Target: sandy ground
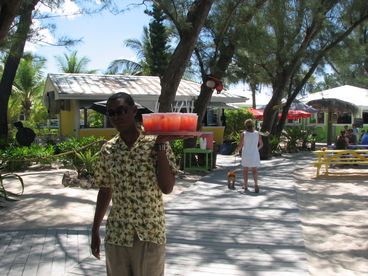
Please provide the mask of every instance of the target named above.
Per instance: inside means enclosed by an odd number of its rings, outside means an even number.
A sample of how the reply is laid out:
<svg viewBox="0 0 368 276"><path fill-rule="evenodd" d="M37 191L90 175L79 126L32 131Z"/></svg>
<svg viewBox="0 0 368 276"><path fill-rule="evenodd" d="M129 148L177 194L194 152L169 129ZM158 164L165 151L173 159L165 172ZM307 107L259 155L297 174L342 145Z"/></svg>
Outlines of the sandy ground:
<svg viewBox="0 0 368 276"><path fill-rule="evenodd" d="M0 210L1 219L0 230L40 229L54 227L83 226L92 224L94 213L96 200L98 191L95 189L85 189L74 187L65 187L61 184L63 175L68 170L60 169L58 170L34 171L23 172L18 174L23 178L25 186L24 193L19 201L11 202L0 199L0 206L4 206ZM200 179L201 175L188 175L183 173L178 175L176 183L173 192L169 195L164 195L164 202L172 200L179 194L193 183ZM19 192L19 183L15 180L5 180L4 184L9 191Z"/></svg>
<svg viewBox="0 0 368 276"><path fill-rule="evenodd" d="M312 275L368 275L368 179L367 175L363 176L342 176L344 175L315 178L316 168L310 167L295 172L298 202L300 210L305 244L308 256L309 270ZM359 172L359 169L344 169L352 173Z"/></svg>

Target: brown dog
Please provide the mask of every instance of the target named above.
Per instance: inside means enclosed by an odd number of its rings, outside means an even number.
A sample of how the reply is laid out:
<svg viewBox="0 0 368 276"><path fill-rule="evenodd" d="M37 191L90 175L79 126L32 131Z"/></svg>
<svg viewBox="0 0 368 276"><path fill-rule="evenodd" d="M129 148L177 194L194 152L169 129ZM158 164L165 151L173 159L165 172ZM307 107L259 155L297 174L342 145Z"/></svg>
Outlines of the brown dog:
<svg viewBox="0 0 368 276"><path fill-rule="evenodd" d="M230 189L235 189L235 186L236 174L235 170L231 170L227 173L228 187Z"/></svg>

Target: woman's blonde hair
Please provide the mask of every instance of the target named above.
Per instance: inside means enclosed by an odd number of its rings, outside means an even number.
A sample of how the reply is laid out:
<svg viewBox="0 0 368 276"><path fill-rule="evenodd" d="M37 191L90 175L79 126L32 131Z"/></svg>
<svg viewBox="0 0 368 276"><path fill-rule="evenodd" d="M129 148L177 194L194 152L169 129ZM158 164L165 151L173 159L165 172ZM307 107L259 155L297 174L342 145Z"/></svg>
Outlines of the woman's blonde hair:
<svg viewBox="0 0 368 276"><path fill-rule="evenodd" d="M252 132L254 131L254 123L252 119L248 119L244 121L245 128L246 130Z"/></svg>

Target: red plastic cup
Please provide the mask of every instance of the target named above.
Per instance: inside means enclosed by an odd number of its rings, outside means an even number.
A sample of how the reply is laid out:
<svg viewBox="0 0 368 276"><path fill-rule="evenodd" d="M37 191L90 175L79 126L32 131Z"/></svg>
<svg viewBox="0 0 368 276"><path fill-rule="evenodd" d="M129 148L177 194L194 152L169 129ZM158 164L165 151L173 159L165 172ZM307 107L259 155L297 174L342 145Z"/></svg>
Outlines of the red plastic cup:
<svg viewBox="0 0 368 276"><path fill-rule="evenodd" d="M180 130L181 116L181 114L179 113L163 113L163 119L160 123L162 124L162 131L165 132L176 132Z"/></svg>
<svg viewBox="0 0 368 276"><path fill-rule="evenodd" d="M198 115L194 113L181 113L181 120L180 127L180 131L196 131L197 127Z"/></svg>
<svg viewBox="0 0 368 276"><path fill-rule="evenodd" d="M152 132L154 127L153 125L153 121L151 115L153 114L142 114L142 118L144 130L147 132Z"/></svg>

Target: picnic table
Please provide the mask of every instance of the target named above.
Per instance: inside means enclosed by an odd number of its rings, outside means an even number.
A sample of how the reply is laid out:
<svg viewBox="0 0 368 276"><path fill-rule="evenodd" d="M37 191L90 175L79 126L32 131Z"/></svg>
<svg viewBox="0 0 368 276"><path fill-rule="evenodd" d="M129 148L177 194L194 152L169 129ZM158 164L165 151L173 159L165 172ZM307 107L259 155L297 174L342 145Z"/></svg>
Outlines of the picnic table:
<svg viewBox="0 0 368 276"><path fill-rule="evenodd" d="M358 144L354 145L348 145L347 148L350 149L368 149L368 145Z"/></svg>
<svg viewBox="0 0 368 276"><path fill-rule="evenodd" d="M314 164L317 168L317 178L320 174L320 170L323 164L325 168L325 175L329 176L329 169L331 165L368 165L368 149L352 149L340 150L326 149L324 150L319 150L314 152L317 156L317 160ZM366 172L368 173L368 169Z"/></svg>

